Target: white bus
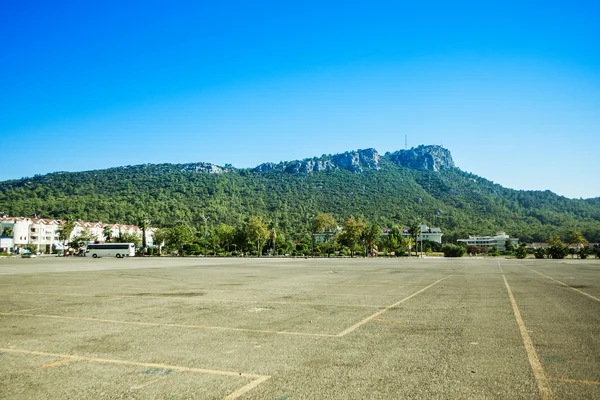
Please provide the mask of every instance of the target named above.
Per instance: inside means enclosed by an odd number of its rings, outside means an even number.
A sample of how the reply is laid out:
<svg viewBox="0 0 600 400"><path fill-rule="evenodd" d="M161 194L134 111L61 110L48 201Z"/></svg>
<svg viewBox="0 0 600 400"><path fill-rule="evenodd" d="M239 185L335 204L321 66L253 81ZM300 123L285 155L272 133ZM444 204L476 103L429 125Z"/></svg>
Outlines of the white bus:
<svg viewBox="0 0 600 400"><path fill-rule="evenodd" d="M86 254L90 254L93 258L104 257L115 257L119 258L126 257L131 257L135 256L135 245L132 243L107 243L103 244L88 244L86 250Z"/></svg>

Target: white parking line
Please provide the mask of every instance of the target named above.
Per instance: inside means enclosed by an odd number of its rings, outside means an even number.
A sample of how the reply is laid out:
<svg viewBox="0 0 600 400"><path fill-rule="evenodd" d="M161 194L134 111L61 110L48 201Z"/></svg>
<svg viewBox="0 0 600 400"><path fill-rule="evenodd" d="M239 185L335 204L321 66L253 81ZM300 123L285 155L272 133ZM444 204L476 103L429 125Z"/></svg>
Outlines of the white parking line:
<svg viewBox="0 0 600 400"><path fill-rule="evenodd" d="M352 332L368 322L373 319L384 313L390 309L395 307L399 305L417 295L423 292L442 281L453 275L450 275L440 279L429 285L395 303L385 307L385 308L369 316L348 328L336 335L336 337L341 337L346 335Z"/></svg>
<svg viewBox="0 0 600 400"><path fill-rule="evenodd" d="M571 286L567 284L557 280L553 278L543 274L531 268L525 266L521 264L518 264L522 267L532 271L544 277L562 285L571 289L575 291L592 299L600 302L600 298L598 298Z"/></svg>
<svg viewBox="0 0 600 400"><path fill-rule="evenodd" d="M106 359L100 358L81 356L50 353L16 349L0 348L0 352L53 357L63 359L61 362L52 363L56 365L66 362L65 360L72 361L86 361L100 363L133 366L140 366L154 368L169 369L184 372L235 377L254 378L251 382L226 396L223 400L233 400L246 393L270 378L271 376L229 371L204 369L154 363L148 363L125 360Z"/></svg>
<svg viewBox="0 0 600 400"><path fill-rule="evenodd" d="M540 397L543 400L550 400L554 398L546 376L530 336L525 325L513 294L504 274L502 274L506 286L514 313L522 338L525 348L534 376L536 380Z"/></svg>

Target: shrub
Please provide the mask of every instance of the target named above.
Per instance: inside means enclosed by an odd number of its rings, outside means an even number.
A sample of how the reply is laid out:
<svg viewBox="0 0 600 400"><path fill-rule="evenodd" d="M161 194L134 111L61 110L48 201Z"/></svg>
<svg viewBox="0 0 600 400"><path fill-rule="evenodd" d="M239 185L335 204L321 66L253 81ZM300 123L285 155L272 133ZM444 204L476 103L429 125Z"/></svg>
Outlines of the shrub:
<svg viewBox="0 0 600 400"><path fill-rule="evenodd" d="M535 249L534 255L536 259L541 259L545 258L546 254L547 253L545 248L540 247L540 248Z"/></svg>
<svg viewBox="0 0 600 400"><path fill-rule="evenodd" d="M516 249L515 254L516 258L519 259L525 259L527 255L527 250L525 246L520 246Z"/></svg>
<svg viewBox="0 0 600 400"><path fill-rule="evenodd" d="M442 252L444 253L444 257L462 257L465 253L466 249L463 247L458 245L448 244L444 244L442 247Z"/></svg>
<svg viewBox="0 0 600 400"><path fill-rule="evenodd" d="M406 251L403 248L399 248L395 250L395 254L397 257L401 257L406 255Z"/></svg>
<svg viewBox="0 0 600 400"><path fill-rule="evenodd" d="M569 252L569 249L565 246L557 245L552 245L547 248L547 254L553 259L564 259Z"/></svg>
<svg viewBox="0 0 600 400"><path fill-rule="evenodd" d="M184 254L187 255L198 255L200 252L200 248L199 244L195 243L191 244L187 244L183 246Z"/></svg>
<svg viewBox="0 0 600 400"><path fill-rule="evenodd" d="M490 249L488 254L491 256L499 256L500 254L497 247L496 246L492 246Z"/></svg>
<svg viewBox="0 0 600 400"><path fill-rule="evenodd" d="M471 246L467 246L467 253L472 254L487 254L488 252L488 248L484 247L469 245Z"/></svg>

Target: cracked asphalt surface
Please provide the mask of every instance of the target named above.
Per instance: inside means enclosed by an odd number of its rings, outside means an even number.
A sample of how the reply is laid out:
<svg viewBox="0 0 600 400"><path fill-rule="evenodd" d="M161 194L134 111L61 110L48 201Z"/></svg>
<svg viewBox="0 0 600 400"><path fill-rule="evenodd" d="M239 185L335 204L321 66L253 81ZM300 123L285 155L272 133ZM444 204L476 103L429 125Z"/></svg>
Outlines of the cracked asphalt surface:
<svg viewBox="0 0 600 400"><path fill-rule="evenodd" d="M262 258L244 259L162 258L102 259L41 257L34 259L0 258L0 399L370 399L600 399L600 260L514 260L500 258L422 259L320 259Z"/></svg>

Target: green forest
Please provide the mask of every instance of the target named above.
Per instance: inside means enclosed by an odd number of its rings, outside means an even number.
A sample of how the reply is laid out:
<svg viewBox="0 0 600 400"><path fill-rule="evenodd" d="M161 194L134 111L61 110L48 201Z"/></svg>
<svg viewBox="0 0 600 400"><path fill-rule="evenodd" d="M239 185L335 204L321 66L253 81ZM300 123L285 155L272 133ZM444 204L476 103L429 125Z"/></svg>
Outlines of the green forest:
<svg viewBox="0 0 600 400"><path fill-rule="evenodd" d="M247 224L251 217L260 216L272 230L289 238L303 238L311 232L311 222L317 214L329 213L340 223L349 216L380 227L407 227L417 222L443 228L445 242L451 243L470 234L487 235L502 231L525 242L546 241L555 234L565 238L574 230L582 233L589 242L600 242L600 199L568 199L548 191L523 191L508 189L476 175L462 171L458 168L444 168L438 171L413 169L394 162L394 154L380 157L378 167L358 172L340 168L316 172L291 172L285 168L266 170L228 168L222 173L197 172L187 164L148 164L82 172L59 172L0 183L0 212L13 216L56 218L70 217L84 220L128 224L136 224L143 216L155 227L170 227L183 223L204 234L215 231L221 224L237 227Z"/></svg>

